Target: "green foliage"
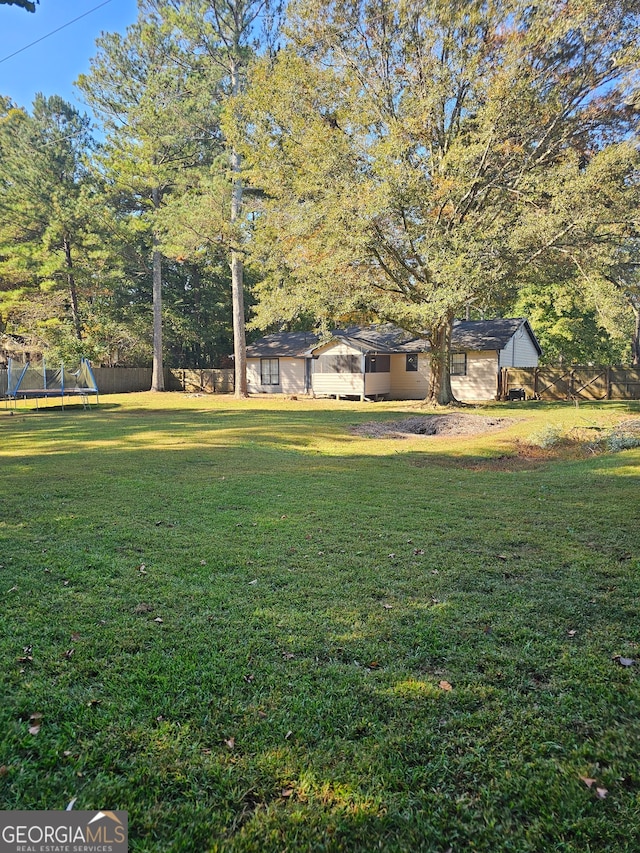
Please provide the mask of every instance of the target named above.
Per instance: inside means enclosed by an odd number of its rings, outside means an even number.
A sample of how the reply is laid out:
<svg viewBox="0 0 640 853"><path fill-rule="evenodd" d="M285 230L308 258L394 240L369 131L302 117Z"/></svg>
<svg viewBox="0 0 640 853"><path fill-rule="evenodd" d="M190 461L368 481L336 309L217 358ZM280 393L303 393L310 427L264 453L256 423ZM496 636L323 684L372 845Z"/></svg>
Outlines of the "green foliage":
<svg viewBox="0 0 640 853"><path fill-rule="evenodd" d="M0 299L0 312L8 329L29 335L35 347L45 347L51 343L47 335L48 328L66 329L78 343L83 339L84 313L87 305L103 287L111 285L118 271L104 239L108 218L86 161L95 146L90 133L88 118L57 96L47 98L37 95L31 115L5 100L0 125Z"/></svg>
<svg viewBox="0 0 640 853"><path fill-rule="evenodd" d="M610 180L634 181L633 147L624 140L635 124L637 111L629 76L637 65L638 15L627 3L559 5L555 2L465 3L323 2L302 0L290 6L288 47L255 67L252 87L235 114L238 138L248 135L249 178L268 195L256 224L258 262L269 272L261 289L257 322L265 325L293 319L306 305L321 319L368 311L412 329L439 329L471 299L490 309L504 304L522 272L530 272L535 259L555 264L574 234L559 209L569 210L573 190L598 180L604 183L589 226L580 230L579 249L614 251L635 219L632 193L620 196L614 226L605 211ZM572 277L585 277L578 252L570 258ZM624 164L607 177L606 163ZM590 164L587 181L580 179L584 161Z"/></svg>
<svg viewBox="0 0 640 853"><path fill-rule="evenodd" d="M530 322L543 351L540 364L619 364L628 361L629 348L628 341L630 335L627 323L618 328L616 338L612 337L601 323L595 308L586 307L584 294L571 281L563 285L538 283L522 286L513 309L514 316L526 316Z"/></svg>
<svg viewBox="0 0 640 853"><path fill-rule="evenodd" d="M39 4L39 0L33 0L33 2L30 0L0 0L0 5L16 5L28 11L33 13L36 9L36 5Z"/></svg>

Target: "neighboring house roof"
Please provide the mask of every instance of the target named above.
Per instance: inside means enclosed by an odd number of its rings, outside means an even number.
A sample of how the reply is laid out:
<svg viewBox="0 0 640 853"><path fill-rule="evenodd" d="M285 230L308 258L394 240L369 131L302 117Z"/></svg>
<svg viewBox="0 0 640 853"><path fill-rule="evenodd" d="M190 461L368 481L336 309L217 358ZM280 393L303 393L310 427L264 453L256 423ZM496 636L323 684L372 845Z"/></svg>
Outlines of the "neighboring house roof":
<svg viewBox="0 0 640 853"><path fill-rule="evenodd" d="M345 342L364 353L408 353L429 351L429 341L422 337L417 337L395 325L388 323L332 331L330 338L324 339L310 332L284 332L265 336L247 347L247 358L280 357L300 357L309 356L328 345L338 341ZM502 319L471 321L455 321L452 332L452 346L453 350L472 351L502 350L517 331L521 328L527 332L540 355L542 350L527 320L523 318L506 318Z"/></svg>
<svg viewBox="0 0 640 853"><path fill-rule="evenodd" d="M316 346L320 339L318 335L308 332L283 332L269 335L259 339L252 344L247 346L246 353L248 358L289 357L302 357L309 354L309 350Z"/></svg>

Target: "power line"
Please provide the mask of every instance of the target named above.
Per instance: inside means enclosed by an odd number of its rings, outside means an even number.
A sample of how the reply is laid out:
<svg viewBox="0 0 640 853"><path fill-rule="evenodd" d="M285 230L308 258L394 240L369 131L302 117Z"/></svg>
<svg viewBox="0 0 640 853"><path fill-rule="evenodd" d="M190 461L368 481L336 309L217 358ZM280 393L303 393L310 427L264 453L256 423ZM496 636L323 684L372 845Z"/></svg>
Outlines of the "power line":
<svg viewBox="0 0 640 853"><path fill-rule="evenodd" d="M7 56L1 59L0 58L0 63L2 63L26 50L67 27L78 21L111 2L113 0L106 0L79 16L57 28L38 39Z"/></svg>

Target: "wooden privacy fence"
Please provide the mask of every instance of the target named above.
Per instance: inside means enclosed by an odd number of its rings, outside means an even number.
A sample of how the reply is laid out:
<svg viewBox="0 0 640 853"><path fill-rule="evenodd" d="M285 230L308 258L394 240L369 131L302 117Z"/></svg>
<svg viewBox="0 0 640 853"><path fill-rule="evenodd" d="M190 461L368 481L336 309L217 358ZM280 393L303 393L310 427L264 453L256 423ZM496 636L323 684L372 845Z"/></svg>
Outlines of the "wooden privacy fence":
<svg viewBox="0 0 640 853"><path fill-rule="evenodd" d="M182 369L164 369L165 388L170 391L183 391L193 393L231 393L234 389L234 371L230 369L204 369L200 370ZM151 388L152 368L134 368L103 367L92 369L100 395L146 391ZM7 388L7 369L0 369L0 398L6 396Z"/></svg>
<svg viewBox="0 0 640 853"><path fill-rule="evenodd" d="M525 368L503 368L500 377L500 398L506 400L514 396L519 389L523 390L527 399L558 400L640 400L640 368L574 366L565 368L549 367Z"/></svg>

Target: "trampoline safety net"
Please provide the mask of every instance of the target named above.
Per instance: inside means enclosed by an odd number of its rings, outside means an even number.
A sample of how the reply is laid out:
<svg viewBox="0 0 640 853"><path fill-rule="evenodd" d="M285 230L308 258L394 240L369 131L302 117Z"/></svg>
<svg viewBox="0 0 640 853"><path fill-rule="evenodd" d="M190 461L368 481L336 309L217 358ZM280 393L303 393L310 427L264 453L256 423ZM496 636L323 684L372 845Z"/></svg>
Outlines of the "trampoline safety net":
<svg viewBox="0 0 640 853"><path fill-rule="evenodd" d="M10 359L8 364L7 385L7 397L12 398L40 398L74 396L80 397L85 404L90 396L98 397L98 388L88 360L82 359L78 367L71 369L62 364L52 367L46 364L45 360L35 363L19 363Z"/></svg>

